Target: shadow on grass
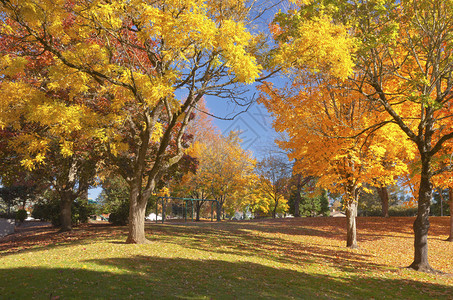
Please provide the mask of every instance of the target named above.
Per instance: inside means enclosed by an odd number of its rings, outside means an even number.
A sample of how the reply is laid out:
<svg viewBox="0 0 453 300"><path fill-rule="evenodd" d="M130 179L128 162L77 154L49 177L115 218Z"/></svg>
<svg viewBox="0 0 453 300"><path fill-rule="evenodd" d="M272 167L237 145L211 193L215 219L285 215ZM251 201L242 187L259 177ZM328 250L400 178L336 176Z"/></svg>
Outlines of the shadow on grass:
<svg viewBox="0 0 453 300"><path fill-rule="evenodd" d="M69 245L84 244L90 244L96 239L98 241L115 239L126 234L127 228L123 227L113 226L109 224L83 224L83 225L76 227L70 232L65 232L59 233L57 228L46 226L32 230L28 230L24 232L19 232L0 239L0 255L5 256L17 253L40 251L44 249L51 249Z"/></svg>
<svg viewBox="0 0 453 300"><path fill-rule="evenodd" d="M317 245L300 242L294 242L289 240L276 237L273 238L257 235L250 231L238 230L222 230L187 226L181 227L166 225L152 228L154 234L152 240L178 245L184 248L204 251L213 253L234 255L246 257L252 256L284 264L324 264L334 266L341 271L355 273L362 272L363 270L378 269L390 269L387 266L371 262L372 257L368 254L350 250L345 247Z"/></svg>
<svg viewBox="0 0 453 300"><path fill-rule="evenodd" d="M52 268L14 268L3 270L0 276L1 280L0 293L5 299L47 299L58 296L62 299L68 298L83 299L91 298L102 299L123 299L127 298L140 299L184 298L197 299L352 299L385 298L428 299L451 299L451 286L397 279L362 277L352 275L346 278L340 278L324 275L303 273L287 269L280 269L253 263L207 260L173 259L142 256L136 256L131 258L115 258L86 261L86 269Z"/></svg>
<svg viewBox="0 0 453 300"><path fill-rule="evenodd" d="M333 240L343 241L346 245L346 218L318 217L310 218L265 219L252 220L242 221L230 221L218 223L209 223L211 222L197 223L192 222L175 224L189 227L212 228L212 229L232 231L245 230L253 230L265 233L276 234L283 234L297 236L316 236ZM392 217L388 218L378 217L357 217L357 232L359 243L362 241L376 241L390 237L396 237L413 240L413 227L414 217ZM430 217L431 225L429 232L429 238L436 239L441 235L444 240L448 234L449 222L449 217Z"/></svg>

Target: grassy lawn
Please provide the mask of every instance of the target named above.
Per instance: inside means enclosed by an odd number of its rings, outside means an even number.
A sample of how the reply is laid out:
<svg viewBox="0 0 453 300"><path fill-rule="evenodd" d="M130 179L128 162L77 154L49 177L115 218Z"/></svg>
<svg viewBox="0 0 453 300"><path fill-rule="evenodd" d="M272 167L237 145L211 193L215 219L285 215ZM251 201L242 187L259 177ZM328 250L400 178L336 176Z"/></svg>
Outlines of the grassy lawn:
<svg viewBox="0 0 453 300"><path fill-rule="evenodd" d="M434 275L420 273L403 268L411 263L413 255L412 218L358 218L359 251L345 248L345 218L305 218L297 220L293 219L211 223L147 224L148 237L153 243L146 245L125 245L126 228L93 224L80 227L70 234L56 234L54 229L44 227L0 239L0 299L67 299L74 298L153 299L172 298L195 299L247 299L262 298L285 299L368 299L372 298L381 299L453 299L453 277L449 275ZM431 218L429 245L431 266L446 273L453 273L453 243L445 242L448 230L448 218Z"/></svg>

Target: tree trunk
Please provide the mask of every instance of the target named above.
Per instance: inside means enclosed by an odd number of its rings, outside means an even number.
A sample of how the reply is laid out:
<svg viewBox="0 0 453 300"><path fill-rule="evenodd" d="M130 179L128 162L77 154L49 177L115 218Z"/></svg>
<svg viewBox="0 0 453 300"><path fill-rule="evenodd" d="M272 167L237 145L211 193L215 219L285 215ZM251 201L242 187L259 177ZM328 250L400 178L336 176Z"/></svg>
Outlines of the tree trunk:
<svg viewBox="0 0 453 300"><path fill-rule="evenodd" d="M61 199L60 204L60 216L61 226L59 231L61 232L65 232L73 230L72 229L72 212L71 212L73 200L69 195L64 195L64 193L60 194Z"/></svg>
<svg viewBox="0 0 453 300"><path fill-rule="evenodd" d="M217 204L217 209L216 207L217 215L217 221L221 221L221 215L222 211L223 201L218 201Z"/></svg>
<svg viewBox="0 0 453 300"><path fill-rule="evenodd" d="M301 181L301 174L297 174L296 197L294 203L294 217L300 217L300 210L301 194L301 190L302 186Z"/></svg>
<svg viewBox="0 0 453 300"><path fill-rule="evenodd" d="M81 189L79 198L83 199L84 200L88 201L89 197L88 199L88 186L86 183Z"/></svg>
<svg viewBox="0 0 453 300"><path fill-rule="evenodd" d="M198 201L195 202L196 216L196 221L200 221L200 214L201 206L202 208L204 202L196 200Z"/></svg>
<svg viewBox="0 0 453 300"><path fill-rule="evenodd" d="M448 238L447 237L447 241L452 242L453 242L453 188L449 188L449 202L450 220L450 234Z"/></svg>
<svg viewBox="0 0 453 300"><path fill-rule="evenodd" d="M144 244L149 242L145 236L145 216L147 201L140 194L138 185L131 184L129 203L129 225L128 223L129 230L127 239L125 243L138 244Z"/></svg>
<svg viewBox="0 0 453 300"><path fill-rule="evenodd" d="M382 216L388 218L389 216L389 196L388 191L386 186L380 186L378 189L377 187L378 193L381 199L382 209Z"/></svg>
<svg viewBox="0 0 453 300"><path fill-rule="evenodd" d="M355 198L354 201L348 205L346 209L347 231L347 247L354 249L358 248L357 241L356 223L357 209L357 202Z"/></svg>
<svg viewBox="0 0 453 300"><path fill-rule="evenodd" d="M419 192L417 219L414 221L413 228L415 237L414 242L414 260L409 267L418 271L427 272L434 272L434 269L428 264L428 231L430 226L429 219L430 205L432 194L432 188L430 166L430 159L422 156L422 167Z"/></svg>

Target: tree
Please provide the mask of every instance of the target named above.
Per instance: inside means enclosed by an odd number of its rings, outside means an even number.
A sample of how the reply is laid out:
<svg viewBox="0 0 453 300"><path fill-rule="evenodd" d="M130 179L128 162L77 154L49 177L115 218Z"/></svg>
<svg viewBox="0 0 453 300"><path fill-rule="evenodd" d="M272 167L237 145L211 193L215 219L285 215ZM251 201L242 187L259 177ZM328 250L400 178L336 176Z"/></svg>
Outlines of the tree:
<svg viewBox="0 0 453 300"><path fill-rule="evenodd" d="M36 103L34 108L29 107L22 111L12 110L8 113L15 113L22 119L20 124L11 124L9 130L15 134L6 141L4 156L9 163L9 171L1 176L4 183L9 182L16 186L20 185L27 190L28 198L32 198L51 185L60 196L60 231L70 231L72 227L72 217L71 209L75 200L81 197L87 198L87 189L94 183L97 162L95 151L95 144L93 140L85 138L80 129L74 129L65 133L72 137L65 139L63 133L64 129L57 134L54 133L71 124L66 123L66 118L63 112L66 108L59 111L55 106L53 116L41 121L33 120L35 112L48 108L53 101L53 98L47 98L41 103ZM8 84L3 84L0 90L4 91ZM90 130L85 126L85 131ZM68 110L73 109L68 106ZM40 164L35 165L36 161Z"/></svg>
<svg viewBox="0 0 453 300"><path fill-rule="evenodd" d="M301 195L303 187L309 183L309 182L314 179L310 176L302 178L302 174L298 173L299 174L293 174L292 181L295 190L294 205L293 214L294 212L294 217L300 217L300 211Z"/></svg>
<svg viewBox="0 0 453 300"><path fill-rule="evenodd" d="M262 94L260 99L275 117L274 126L276 130L288 132L289 141L280 141L281 147L290 151L289 157L296 160L294 168L296 173L303 171L306 175L318 178L317 185L342 195L347 217L347 247L357 248L356 229L356 219L359 196L365 183L372 184L384 182L393 182L397 176L408 172L407 166L402 159L408 154L407 149L402 145L395 147L389 147L388 141L400 135L391 126L385 131L379 130L380 126L373 127L376 121L381 116L376 116L375 108L358 93L348 91L341 82L326 75L315 74L310 77L305 73L303 78L294 81L291 87L276 89L269 82L261 87ZM365 137L360 133L367 130L371 126L371 136ZM315 83L309 84L310 79Z"/></svg>
<svg viewBox="0 0 453 300"><path fill-rule="evenodd" d="M0 48L3 55L2 64L2 77L0 81L3 108L0 113L2 132L0 139L3 146L1 155L4 160L2 164L5 168L2 173L3 180L11 180L15 177L22 181L26 178L30 178L41 185L51 186L60 194L61 231L68 231L72 229L71 209L75 200L83 196L87 197L87 190L94 182L95 171L98 160L96 151L97 141L93 137L93 120L97 119L96 114L85 106L80 104L81 99L86 99L87 95L75 92L67 88L52 88L52 79L48 71L54 63L52 56L48 53L42 53L42 48L32 43L26 48L15 36L2 34L0 41ZM23 33L19 27L19 33Z"/></svg>
<svg viewBox="0 0 453 300"><path fill-rule="evenodd" d="M449 188L449 200L450 224L450 233L448 239L447 237L447 241L452 242L453 242L453 189L451 188Z"/></svg>
<svg viewBox="0 0 453 300"><path fill-rule="evenodd" d="M260 68L254 56L258 39L246 30L250 8L246 6L245 1L223 2L190 0L180 1L130 1L126 4L122 1L73 1L42 2L1 0L1 7L5 17L2 26L2 36L15 36L23 48L38 44L43 54L50 54L56 63L48 70L54 89L70 88L72 94L83 93L90 95L89 101L82 101L86 107L106 107L104 118L98 119L99 128L95 136L103 142L109 163L128 183L130 191L130 206L128 243L146 243L144 220L146 205L160 178L170 167L179 161L188 145L184 143L185 129L190 121L194 105L205 95L213 95L222 98L231 97L240 100L240 94L235 93L242 85L253 82L258 76ZM185 97L178 100L174 91L185 91ZM7 66L16 66L18 59L13 59Z"/></svg>
<svg viewBox="0 0 453 300"><path fill-rule="evenodd" d="M449 1L393 1L358 1L330 2L326 5L325 1L299 1L300 7L296 16L305 20L326 18L337 24L348 24L350 37L357 41L354 56L354 72L349 74L350 89L358 92L370 102L378 106L387 116L387 124L394 123L414 145L418 153L420 177L418 195L418 213L414 225L414 260L410 267L416 270L429 272L433 271L428 261L428 245L427 240L429 225L429 210L432 193L432 177L444 170L436 168L435 160L441 149L453 136L450 125L451 119L450 109L453 65L451 59L452 34L453 7Z"/></svg>
<svg viewBox="0 0 453 300"><path fill-rule="evenodd" d="M311 191L302 191L303 195L301 195L300 215L307 217L314 217L322 215L323 216L328 216L329 212L329 205L328 194L327 190L321 189L314 186L310 187Z"/></svg>
<svg viewBox="0 0 453 300"><path fill-rule="evenodd" d="M243 150L240 144L240 140L237 133L232 132L227 136L218 136L205 144L198 144L197 156L199 163L196 173L192 177L192 191L196 191L204 195L209 195L218 201L217 214L217 219L220 220L223 208L227 207L234 210L237 207L242 207L244 193L247 193L247 187L252 179L252 172L256 163L250 152Z"/></svg>
<svg viewBox="0 0 453 300"><path fill-rule="evenodd" d="M278 195L277 202L274 194L269 190L271 183L256 174L252 174L247 186L243 186L246 193L241 195L239 205L242 210L248 209L255 214L255 217L271 216L275 218L277 213L283 214L288 211L289 207L287 199L290 198L286 195Z"/></svg>
<svg viewBox="0 0 453 300"><path fill-rule="evenodd" d="M276 218L277 209L282 200L286 203L285 197L288 198L289 190L290 171L288 163L284 157L274 154L270 154L257 163L255 172L259 175L261 190L271 199L273 204L272 211L272 217Z"/></svg>
<svg viewBox="0 0 453 300"><path fill-rule="evenodd" d="M206 105L205 101L201 100L197 105L197 111L194 115L193 121L188 125L187 132L192 137L194 142L186 152L186 158L190 158L192 162L191 168L184 168L184 172L179 172L180 176L172 176L167 182L172 195L185 198L190 197L197 199L208 199L211 195L211 191L206 166L206 162L204 155L207 149L206 148L212 141L220 139L220 134L217 127L213 123L213 119ZM195 205L196 221L200 221L200 216L201 210L206 201L195 200L191 203Z"/></svg>

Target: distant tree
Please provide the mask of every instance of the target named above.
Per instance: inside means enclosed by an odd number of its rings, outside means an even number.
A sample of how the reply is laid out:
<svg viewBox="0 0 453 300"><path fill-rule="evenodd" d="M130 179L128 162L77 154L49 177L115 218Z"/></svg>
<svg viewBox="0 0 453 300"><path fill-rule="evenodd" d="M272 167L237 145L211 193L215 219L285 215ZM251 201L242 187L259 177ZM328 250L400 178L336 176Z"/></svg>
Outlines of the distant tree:
<svg viewBox="0 0 453 300"><path fill-rule="evenodd" d="M197 157L199 164L196 172L193 176L193 190L203 191L204 195L208 193L213 199L218 201L217 214L217 219L220 220L223 208L233 211L237 208L243 207L247 191L244 187L248 186L253 177L253 170L256 163L250 152L246 151L241 147L238 133L231 132L226 136L219 135L204 143L194 144L199 148Z"/></svg>
<svg viewBox="0 0 453 300"><path fill-rule="evenodd" d="M277 209L281 201L286 201L290 192L290 183L291 169L286 157L276 154L269 154L257 163L255 171L259 177L261 189L272 201L272 217L276 218Z"/></svg>
<svg viewBox="0 0 453 300"><path fill-rule="evenodd" d="M290 181L290 194L288 203L290 212L293 213L294 217L300 217L300 204L302 200L301 198L302 193L302 189L314 179L312 176L308 176L304 177L299 173L297 174L293 174Z"/></svg>
<svg viewBox="0 0 453 300"><path fill-rule="evenodd" d="M452 242L453 242L453 188L449 188L449 203L450 221L450 233L448 239L447 237L447 241Z"/></svg>

